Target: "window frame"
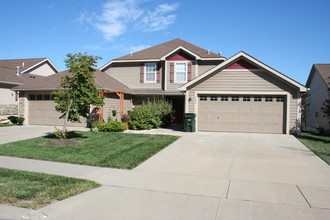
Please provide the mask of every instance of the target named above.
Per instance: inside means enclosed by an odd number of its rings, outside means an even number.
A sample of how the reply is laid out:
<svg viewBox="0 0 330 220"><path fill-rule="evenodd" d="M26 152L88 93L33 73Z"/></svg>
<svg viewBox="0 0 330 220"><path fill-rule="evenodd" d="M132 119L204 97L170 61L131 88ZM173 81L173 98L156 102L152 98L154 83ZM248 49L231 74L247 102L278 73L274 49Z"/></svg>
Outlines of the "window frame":
<svg viewBox="0 0 330 220"><path fill-rule="evenodd" d="M260 96L254 96L253 98L254 102L262 102L262 97Z"/></svg>
<svg viewBox="0 0 330 220"><path fill-rule="evenodd" d="M276 98L276 102L284 102L284 97L280 96L277 96Z"/></svg>
<svg viewBox="0 0 330 220"><path fill-rule="evenodd" d="M231 96L231 101L236 102L241 101L239 100L240 96Z"/></svg>
<svg viewBox="0 0 330 220"><path fill-rule="evenodd" d="M220 101L229 101L229 97L227 96L221 96L220 99Z"/></svg>
<svg viewBox="0 0 330 220"><path fill-rule="evenodd" d="M202 101L207 101L208 97L209 96L199 96L199 100Z"/></svg>
<svg viewBox="0 0 330 220"><path fill-rule="evenodd" d="M251 100L251 96L243 96L243 102L250 102Z"/></svg>
<svg viewBox="0 0 330 220"><path fill-rule="evenodd" d="M29 94L29 100L36 100L36 95L34 94Z"/></svg>
<svg viewBox="0 0 330 220"><path fill-rule="evenodd" d="M43 100L43 95L41 94L37 94L36 96L36 100Z"/></svg>
<svg viewBox="0 0 330 220"><path fill-rule="evenodd" d="M188 82L188 61L176 61L178 62L174 62L174 83L184 83ZM178 81L177 78L177 70L176 68L177 64L185 64L185 81Z"/></svg>
<svg viewBox="0 0 330 220"><path fill-rule="evenodd" d="M274 97L270 96L266 96L265 98L265 102L273 102Z"/></svg>
<svg viewBox="0 0 330 220"><path fill-rule="evenodd" d="M210 96L210 101L218 101L218 96Z"/></svg>
<svg viewBox="0 0 330 220"><path fill-rule="evenodd" d="M157 63L145 63L144 66L144 82L147 83L157 83ZM147 80L147 73L151 73L150 74L153 72L147 72L147 65L155 65L155 70L153 74L154 74L154 80L152 81Z"/></svg>

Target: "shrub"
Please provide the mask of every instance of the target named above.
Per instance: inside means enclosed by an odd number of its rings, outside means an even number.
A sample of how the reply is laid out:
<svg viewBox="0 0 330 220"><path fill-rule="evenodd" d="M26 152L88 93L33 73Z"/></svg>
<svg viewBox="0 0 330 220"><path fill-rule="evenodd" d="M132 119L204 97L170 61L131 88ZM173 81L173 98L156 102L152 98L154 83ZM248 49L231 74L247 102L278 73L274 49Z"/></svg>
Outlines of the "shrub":
<svg viewBox="0 0 330 220"><path fill-rule="evenodd" d="M65 129L64 131L55 127L55 131L53 133L57 139L67 139L68 133L67 129L66 131Z"/></svg>
<svg viewBox="0 0 330 220"><path fill-rule="evenodd" d="M130 119L130 115L126 114L123 114L122 118L121 119L122 122L127 123L129 122L131 118Z"/></svg>
<svg viewBox="0 0 330 220"><path fill-rule="evenodd" d="M131 113L131 119L129 123L130 128L134 130L147 130L152 128L167 127L171 125L171 120L173 112L171 103L161 98L156 98L152 100L148 99L145 103L144 101L141 106L136 106Z"/></svg>
<svg viewBox="0 0 330 220"><path fill-rule="evenodd" d="M19 125L23 125L23 123L25 119L24 117L18 117L16 120L17 124Z"/></svg>
<svg viewBox="0 0 330 220"><path fill-rule="evenodd" d="M114 118L117 114L117 111L116 110L112 110L112 115Z"/></svg>
<svg viewBox="0 0 330 220"><path fill-rule="evenodd" d="M122 122L114 121L109 121L109 122L96 125L96 126L100 132L121 132L125 130L126 130L126 126L121 123Z"/></svg>

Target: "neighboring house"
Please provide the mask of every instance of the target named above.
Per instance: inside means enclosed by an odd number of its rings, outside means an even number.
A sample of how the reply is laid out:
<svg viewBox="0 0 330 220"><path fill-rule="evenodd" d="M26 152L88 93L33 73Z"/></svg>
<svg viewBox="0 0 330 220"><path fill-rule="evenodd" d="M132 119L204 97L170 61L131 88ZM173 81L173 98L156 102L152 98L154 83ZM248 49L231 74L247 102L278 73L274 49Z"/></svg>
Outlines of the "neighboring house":
<svg viewBox="0 0 330 220"><path fill-rule="evenodd" d="M155 96L162 96L173 103L173 107L175 111L175 123L182 123L183 113L196 113L196 126L198 131L218 131L272 133L284 133L297 132L300 127L300 109L301 93L305 93L307 88L245 53L241 52L228 59L222 56L179 39L176 39L112 60L95 72L96 84L100 90L123 91L124 97L125 113L143 100ZM60 114L50 113L54 107L54 101L44 100L53 90L59 86L60 74L58 77L52 76L42 79L35 80L36 84L25 84L14 89L23 92L21 99L25 107L24 113L30 124L47 124L51 125L59 123L56 119ZM111 110L119 110L119 102L118 95L114 93L106 96L103 112L105 120L111 115ZM47 116L52 118L52 122L46 121ZM55 81L50 85L45 82ZM102 81L97 80L102 77ZM98 82L103 84L98 86Z"/></svg>
<svg viewBox="0 0 330 220"><path fill-rule="evenodd" d="M67 70L50 76L41 78L36 78L12 89L15 91L19 91L19 100L20 106L19 111L19 115L25 117L25 123L35 125L63 125L64 120L58 118L62 115L55 110L56 104L52 96L52 92L60 88L61 80L62 76L71 75ZM119 93L127 92L123 98L124 111L132 109L132 99L129 94L130 90L126 86L104 73L98 70L94 72L96 88L100 91L111 91L114 93L107 93L104 100L105 104L103 108L104 114L104 118L107 120L111 115L111 110L116 110L118 113L116 119L120 120L119 116L120 108L120 102ZM81 123L69 123L68 126L86 126L86 122L83 118Z"/></svg>
<svg viewBox="0 0 330 220"><path fill-rule="evenodd" d="M4 60L0 60L0 115L18 115L18 92L10 90L17 85L21 85L26 82L33 78L47 76L60 72L52 63L49 59L45 58L37 58L33 59L20 59Z"/></svg>
<svg viewBox="0 0 330 220"><path fill-rule="evenodd" d="M318 127L322 127L326 130L330 130L330 119L326 118L321 110L321 108L325 99L329 99L328 93L328 89L330 89L330 64L314 64L310 72L308 79L306 83L306 87L309 88L308 97L308 103L309 103L306 120L306 130L311 131Z"/></svg>

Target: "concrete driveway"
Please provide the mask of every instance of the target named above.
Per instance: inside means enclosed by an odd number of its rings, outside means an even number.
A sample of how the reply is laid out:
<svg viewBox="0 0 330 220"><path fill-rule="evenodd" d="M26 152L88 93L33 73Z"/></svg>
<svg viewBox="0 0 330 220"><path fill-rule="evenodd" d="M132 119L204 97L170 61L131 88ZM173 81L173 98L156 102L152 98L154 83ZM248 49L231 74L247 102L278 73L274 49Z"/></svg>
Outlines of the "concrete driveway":
<svg viewBox="0 0 330 220"><path fill-rule="evenodd" d="M242 219L246 220L283 219L330 219L330 167L306 148L293 136L282 135L198 132L185 135L180 139L131 171L74 165L14 158L0 157L0 167L4 167L63 175L94 180L103 185L99 188L53 204L37 210L52 219L139 219L143 220L160 219L194 219L213 220Z"/></svg>
<svg viewBox="0 0 330 220"><path fill-rule="evenodd" d="M44 136L51 133L55 130L55 126L47 126L31 125L24 125L22 126L21 126L0 127L0 144L2 144L16 141L28 139L37 137ZM68 127L68 130L88 130L87 128L81 127ZM61 129L63 127L61 126L56 126L57 127Z"/></svg>

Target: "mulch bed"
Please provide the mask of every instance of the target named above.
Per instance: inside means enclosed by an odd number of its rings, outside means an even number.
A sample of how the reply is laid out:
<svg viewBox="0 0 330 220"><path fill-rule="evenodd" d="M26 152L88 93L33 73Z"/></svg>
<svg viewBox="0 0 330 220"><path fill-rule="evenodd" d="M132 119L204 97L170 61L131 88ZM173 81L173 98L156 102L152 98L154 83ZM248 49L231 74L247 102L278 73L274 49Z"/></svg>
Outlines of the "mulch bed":
<svg viewBox="0 0 330 220"><path fill-rule="evenodd" d="M80 145L80 142L68 139L55 139L47 142L45 142L39 145L46 146L75 146Z"/></svg>

